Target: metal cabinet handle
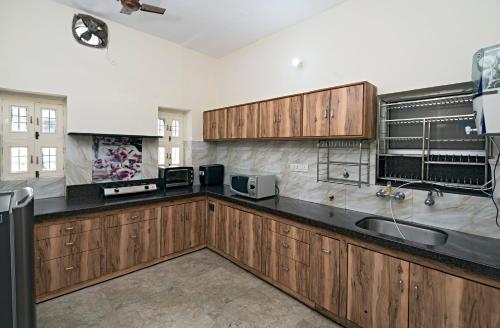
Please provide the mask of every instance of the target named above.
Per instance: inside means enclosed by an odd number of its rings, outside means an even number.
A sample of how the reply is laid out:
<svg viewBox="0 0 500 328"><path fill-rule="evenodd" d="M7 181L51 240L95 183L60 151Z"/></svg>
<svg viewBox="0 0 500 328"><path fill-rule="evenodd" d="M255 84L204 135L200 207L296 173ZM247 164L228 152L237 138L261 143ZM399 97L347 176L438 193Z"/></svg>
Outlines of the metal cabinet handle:
<svg viewBox="0 0 500 328"><path fill-rule="evenodd" d="M287 271L288 273L289 269L289 268L282 266L282 268L281 266L282 270Z"/></svg>
<svg viewBox="0 0 500 328"><path fill-rule="evenodd" d="M66 227L65 229L66 231L70 231L74 230L74 227Z"/></svg>
<svg viewBox="0 0 500 328"><path fill-rule="evenodd" d="M418 285L415 285L414 288L415 292L415 296L418 300L419 296L419 292Z"/></svg>
<svg viewBox="0 0 500 328"><path fill-rule="evenodd" d="M133 239L137 239L137 235L130 235L130 238Z"/></svg>
<svg viewBox="0 0 500 328"><path fill-rule="evenodd" d="M328 118L328 109L325 109L324 119L325 117L325 119Z"/></svg>
<svg viewBox="0 0 500 328"><path fill-rule="evenodd" d="M400 279L399 282L401 292L405 291L404 290L404 281Z"/></svg>
<svg viewBox="0 0 500 328"><path fill-rule="evenodd" d="M281 231L287 234L290 232L290 229L286 228L288 229L284 229Z"/></svg>
<svg viewBox="0 0 500 328"><path fill-rule="evenodd" d="M287 243L283 242L281 243L282 247L287 248L289 248L289 245Z"/></svg>
<svg viewBox="0 0 500 328"><path fill-rule="evenodd" d="M331 254L331 250L321 249L322 252L327 254Z"/></svg>
<svg viewBox="0 0 500 328"><path fill-rule="evenodd" d="M71 271L74 270L74 266L69 266L71 267L67 267L63 270L67 271Z"/></svg>
<svg viewBox="0 0 500 328"><path fill-rule="evenodd" d="M135 215L131 216L131 219L137 219L140 217L138 215Z"/></svg>
<svg viewBox="0 0 500 328"><path fill-rule="evenodd" d="M65 246L73 246L74 244L74 242L67 242L66 241Z"/></svg>

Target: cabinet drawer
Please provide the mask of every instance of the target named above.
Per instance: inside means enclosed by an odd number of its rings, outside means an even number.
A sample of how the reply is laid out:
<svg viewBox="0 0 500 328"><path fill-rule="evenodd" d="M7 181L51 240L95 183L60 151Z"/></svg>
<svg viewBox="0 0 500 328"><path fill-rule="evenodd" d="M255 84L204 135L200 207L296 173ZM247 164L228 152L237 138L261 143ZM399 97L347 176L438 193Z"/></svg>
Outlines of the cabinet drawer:
<svg viewBox="0 0 500 328"><path fill-rule="evenodd" d="M62 223L50 225L35 226L35 239L40 240L57 237L80 233L97 229L101 229L101 218L95 218L91 219L81 220L75 221L67 221Z"/></svg>
<svg viewBox="0 0 500 328"><path fill-rule="evenodd" d="M301 263L279 254L268 250L264 262L264 272L267 276L305 297L309 298L309 267Z"/></svg>
<svg viewBox="0 0 500 328"><path fill-rule="evenodd" d="M160 216L159 211L160 213L160 208L147 208L149 209L130 210L126 210L121 213L108 217L107 223L107 227L113 227L130 224L143 221L152 220L158 219Z"/></svg>
<svg viewBox="0 0 500 328"><path fill-rule="evenodd" d="M267 229L284 236L297 240L301 241L307 244L310 244L310 240L309 231L290 225L273 220L268 219L267 225Z"/></svg>
<svg viewBox="0 0 500 328"><path fill-rule="evenodd" d="M309 245L300 241L272 232L266 232L269 234L269 238L267 238L267 243L266 247L272 251L280 254L281 255L297 261L309 266L310 261L309 256L310 252Z"/></svg>
<svg viewBox="0 0 500 328"><path fill-rule="evenodd" d="M42 262L85 251L97 249L102 247L102 229L97 229L95 230L88 231L81 233L68 235L59 237L40 240L36 241L36 256L39 257Z"/></svg>
<svg viewBox="0 0 500 328"><path fill-rule="evenodd" d="M37 268L36 285L36 292L37 296L41 295L61 289L66 288L79 283L94 279L102 275L104 272L101 261L100 250L96 249L88 252L84 252L48 261L40 262L39 268Z"/></svg>

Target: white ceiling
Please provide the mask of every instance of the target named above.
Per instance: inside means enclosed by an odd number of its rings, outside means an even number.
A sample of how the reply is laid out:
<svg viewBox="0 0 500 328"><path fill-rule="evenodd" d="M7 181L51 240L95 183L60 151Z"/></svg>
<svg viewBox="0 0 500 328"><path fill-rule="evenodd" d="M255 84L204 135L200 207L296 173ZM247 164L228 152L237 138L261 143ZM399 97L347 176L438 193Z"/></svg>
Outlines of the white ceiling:
<svg viewBox="0 0 500 328"><path fill-rule="evenodd" d="M58 2L122 24L147 33L152 34L213 57L221 57L233 51L243 47L286 27L297 23L309 17L316 15L341 2L343 0L142 0L146 4L156 5L167 9L164 16L142 12L136 12L129 16L119 13L122 5L116 0L53 0Z"/></svg>

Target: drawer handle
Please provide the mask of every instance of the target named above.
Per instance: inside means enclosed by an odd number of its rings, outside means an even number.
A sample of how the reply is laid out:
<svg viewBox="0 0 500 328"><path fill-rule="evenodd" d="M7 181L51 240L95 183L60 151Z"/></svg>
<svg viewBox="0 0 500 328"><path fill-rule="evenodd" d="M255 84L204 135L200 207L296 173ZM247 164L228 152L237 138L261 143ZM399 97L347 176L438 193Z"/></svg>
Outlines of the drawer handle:
<svg viewBox="0 0 500 328"><path fill-rule="evenodd" d="M74 244L74 242L69 242L65 243L65 246L73 246Z"/></svg>
<svg viewBox="0 0 500 328"><path fill-rule="evenodd" d="M138 219L139 219L139 216L138 215L134 215L130 217L132 218L130 219L135 219L133 220Z"/></svg>
<svg viewBox="0 0 500 328"><path fill-rule="evenodd" d="M289 248L289 245L283 242L282 243L282 247L287 248Z"/></svg>
<svg viewBox="0 0 500 328"><path fill-rule="evenodd" d="M404 292L404 284L403 280L399 280L400 291L403 292Z"/></svg>
<svg viewBox="0 0 500 328"><path fill-rule="evenodd" d="M290 268L282 266L282 268L281 266L282 270L287 271L288 273L289 269Z"/></svg>
<svg viewBox="0 0 500 328"><path fill-rule="evenodd" d="M285 227L282 231L287 234L290 232L290 229L286 228L285 230Z"/></svg>
<svg viewBox="0 0 500 328"><path fill-rule="evenodd" d="M324 253L329 254L331 254L331 250L322 249L321 251Z"/></svg>
<svg viewBox="0 0 500 328"><path fill-rule="evenodd" d="M71 267L67 267L63 270L67 271L71 271L74 270L74 266L69 266Z"/></svg>
<svg viewBox="0 0 500 328"><path fill-rule="evenodd" d="M130 238L133 239L137 239L137 235L130 235Z"/></svg>
<svg viewBox="0 0 500 328"><path fill-rule="evenodd" d="M70 231L74 230L74 227L66 227L65 229L66 231Z"/></svg>

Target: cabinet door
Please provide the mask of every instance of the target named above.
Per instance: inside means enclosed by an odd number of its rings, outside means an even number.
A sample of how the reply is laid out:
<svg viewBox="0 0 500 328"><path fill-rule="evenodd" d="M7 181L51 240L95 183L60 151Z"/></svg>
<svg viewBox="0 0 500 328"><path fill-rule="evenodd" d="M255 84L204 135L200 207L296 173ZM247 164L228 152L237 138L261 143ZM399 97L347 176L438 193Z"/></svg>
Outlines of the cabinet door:
<svg viewBox="0 0 500 328"><path fill-rule="evenodd" d="M139 223L134 223L132 224L123 225L105 229L107 236L106 235L107 272L109 273L123 270L137 265L139 262L137 250L139 241Z"/></svg>
<svg viewBox="0 0 500 328"><path fill-rule="evenodd" d="M330 104L331 90L306 94L304 94L304 103L302 124L303 136L320 137L329 136L329 126Z"/></svg>
<svg viewBox="0 0 500 328"><path fill-rule="evenodd" d="M198 201L184 204L185 217L185 230L184 247L185 249L194 247L199 246L205 243L205 212L206 201Z"/></svg>
<svg viewBox="0 0 500 328"><path fill-rule="evenodd" d="M240 135L239 137L244 139L249 138L253 139L258 137L258 124L259 104L251 104L247 105L239 106L238 109L240 112L240 118L241 122L240 127Z"/></svg>
<svg viewBox="0 0 500 328"><path fill-rule="evenodd" d="M301 136L302 103L302 96L295 96L279 99L274 101L277 110L278 132L278 137L286 138L289 137L296 137Z"/></svg>
<svg viewBox="0 0 500 328"><path fill-rule="evenodd" d="M214 112L215 114L215 123L216 121L215 127L214 138L212 139L222 139L226 138L227 122L227 110L225 109L221 109L223 110L218 110Z"/></svg>
<svg viewBox="0 0 500 328"><path fill-rule="evenodd" d="M138 223L138 233L137 254L137 263L146 263L151 261L159 257L159 245L158 226L159 222L157 218L156 220L151 220L143 221Z"/></svg>
<svg viewBox="0 0 500 328"><path fill-rule="evenodd" d="M335 315L339 315L340 287L339 289L340 279L340 243L338 240L315 234L313 238L311 264L311 295L314 302Z"/></svg>
<svg viewBox="0 0 500 328"><path fill-rule="evenodd" d="M219 204L215 202L209 201L207 203L207 208L206 231L206 242L209 247L217 248L217 244L216 240L217 236L216 231L219 212Z"/></svg>
<svg viewBox="0 0 500 328"><path fill-rule="evenodd" d="M335 89L331 89L330 130L330 136L363 136L364 116L363 110L364 98L364 85L358 85Z"/></svg>
<svg viewBox="0 0 500 328"><path fill-rule="evenodd" d="M262 217L243 211L235 210L238 214L238 230L237 232L239 244L237 257L242 263L259 271L262 269Z"/></svg>
<svg viewBox="0 0 500 328"><path fill-rule="evenodd" d="M277 118L277 114L276 105L275 101L267 101L259 104L259 137L264 138L270 138L278 136Z"/></svg>
<svg viewBox="0 0 500 328"><path fill-rule="evenodd" d="M184 250L184 240L185 236L184 227L184 203L179 205L175 205L167 206L162 208L161 229L161 234L160 255L164 256Z"/></svg>
<svg viewBox="0 0 500 328"><path fill-rule="evenodd" d="M225 253L234 257L235 255L236 226L236 222L233 208L226 206L222 206L220 215L218 216L217 225L217 248L221 251Z"/></svg>
<svg viewBox="0 0 500 328"><path fill-rule="evenodd" d="M348 245L348 254L347 319L362 327L392 327L399 328L408 326L408 297L409 263L386 255L355 246Z"/></svg>
<svg viewBox="0 0 500 328"><path fill-rule="evenodd" d="M203 115L203 137L205 140L209 140L213 139L213 135L215 120L214 122L213 112L204 112Z"/></svg>
<svg viewBox="0 0 500 328"><path fill-rule="evenodd" d="M226 137L230 139L237 139L241 138L241 120L241 114L240 107L233 107L227 109L227 135Z"/></svg>
<svg viewBox="0 0 500 328"><path fill-rule="evenodd" d="M482 327L487 328L500 327L500 290L438 271L420 266L415 264L411 264L410 312L409 317L410 327L461 327L465 328Z"/></svg>

